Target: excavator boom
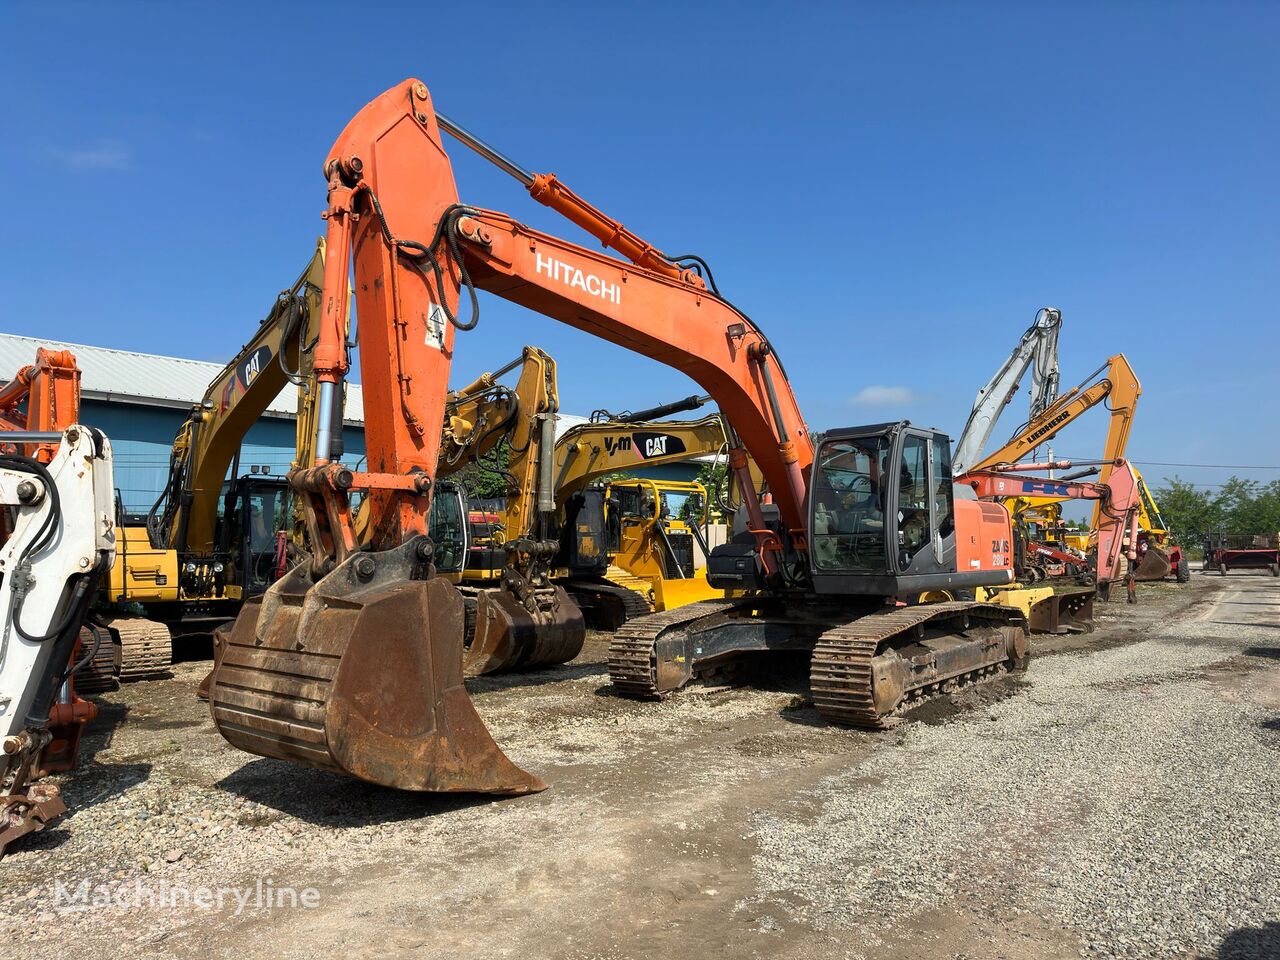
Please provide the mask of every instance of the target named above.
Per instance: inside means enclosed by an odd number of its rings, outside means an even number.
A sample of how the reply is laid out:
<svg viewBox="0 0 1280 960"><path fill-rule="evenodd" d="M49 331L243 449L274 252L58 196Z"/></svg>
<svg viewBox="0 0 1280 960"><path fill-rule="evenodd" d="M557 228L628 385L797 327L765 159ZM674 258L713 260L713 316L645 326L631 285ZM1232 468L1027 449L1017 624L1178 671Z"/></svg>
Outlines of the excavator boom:
<svg viewBox="0 0 1280 960"><path fill-rule="evenodd" d="M1013 400L1028 369L1032 371L1032 397L1030 413L1032 418L1037 417L1057 399L1059 379L1057 347L1062 320L1061 310L1049 307L1039 309L1032 325L1023 335L1011 355L978 393L969 417L955 445L953 468L958 474L967 470L970 464L979 460L1003 409Z"/></svg>

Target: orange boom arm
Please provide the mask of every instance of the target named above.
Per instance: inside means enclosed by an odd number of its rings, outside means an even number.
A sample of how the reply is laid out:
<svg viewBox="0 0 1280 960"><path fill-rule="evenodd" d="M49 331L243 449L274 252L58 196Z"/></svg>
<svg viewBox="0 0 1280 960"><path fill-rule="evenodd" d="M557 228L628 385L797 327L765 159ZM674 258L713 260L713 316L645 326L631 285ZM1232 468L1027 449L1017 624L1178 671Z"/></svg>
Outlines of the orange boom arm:
<svg viewBox="0 0 1280 960"><path fill-rule="evenodd" d="M441 422L460 289L468 283L687 373L715 399L739 438L730 463L744 471L748 452L759 467L797 545L804 546L806 473L813 460L812 442L786 376L768 341L749 319L706 289L701 278L677 265L548 176L534 177L507 163L537 197L644 266L626 262L525 227L504 214L461 206L428 92L422 83L409 79L373 101L352 120L330 153L329 264L324 296L328 315L315 356L321 381L336 385L344 374L343 325L346 269L343 252L354 249L370 474L355 480L373 491L374 518L398 505L394 523L382 518L382 545L399 541L410 530L420 530L427 504L387 488L391 478L416 470L433 477L438 433L425 427ZM768 568L781 545L766 528L753 495L746 504Z"/></svg>

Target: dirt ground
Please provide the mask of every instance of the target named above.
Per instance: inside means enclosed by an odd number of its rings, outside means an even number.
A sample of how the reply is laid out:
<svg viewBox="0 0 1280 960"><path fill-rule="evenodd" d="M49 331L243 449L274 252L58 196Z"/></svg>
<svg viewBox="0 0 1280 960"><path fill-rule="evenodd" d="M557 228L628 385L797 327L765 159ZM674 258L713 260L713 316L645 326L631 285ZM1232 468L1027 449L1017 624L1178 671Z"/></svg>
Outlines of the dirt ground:
<svg viewBox="0 0 1280 960"><path fill-rule="evenodd" d="M78 773L65 781L70 816L0 861L0 929L19 954L48 950L147 957L533 957L537 958L724 957L845 958L1280 957L1280 818L1275 807L1280 788L1280 580L1244 573L1227 577L1197 574L1189 585L1143 584L1139 605L1101 604L1098 629L1086 638L1036 638L1030 670L923 704L899 729L876 735L826 726L805 699L803 662L763 662L751 688L687 692L658 704L614 697L603 665L608 638L594 635L580 660L558 670L473 683L478 709L510 757L552 785L542 794L514 799L407 795L237 752L221 741L193 690L208 664L181 663L170 680L136 684L104 697ZM260 891L247 906L138 902L145 892L225 888ZM270 901L278 888L310 888L318 905L308 910ZM66 900L86 880L90 901Z"/></svg>

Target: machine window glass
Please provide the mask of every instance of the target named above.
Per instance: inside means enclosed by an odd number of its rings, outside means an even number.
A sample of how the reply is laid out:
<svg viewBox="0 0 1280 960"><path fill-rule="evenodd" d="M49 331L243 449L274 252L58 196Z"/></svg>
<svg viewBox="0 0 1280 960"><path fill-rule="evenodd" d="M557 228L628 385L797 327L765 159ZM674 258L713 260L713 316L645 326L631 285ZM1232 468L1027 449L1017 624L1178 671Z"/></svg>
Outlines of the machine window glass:
<svg viewBox="0 0 1280 960"><path fill-rule="evenodd" d="M232 547L232 562L245 571L246 586L253 594L274 581L277 564L277 553L281 534L287 531L291 522L291 508L289 487L283 484L272 484L268 486L251 487L241 495L240 514L243 518L244 543Z"/></svg>
<svg viewBox="0 0 1280 960"><path fill-rule="evenodd" d="M951 466L951 454L950 445L943 439L935 438L932 447L934 462L933 474L935 487L934 494L935 509L939 536L944 539L954 533L954 493Z"/></svg>
<svg viewBox="0 0 1280 960"><path fill-rule="evenodd" d="M461 499L454 488L441 484L432 498L429 517L429 534L435 545L435 563L438 570L445 573L457 572L462 569L464 557L464 519Z"/></svg>
<svg viewBox="0 0 1280 960"><path fill-rule="evenodd" d="M639 486L614 486L611 490L612 497L616 498L618 515L622 517L634 517L641 516L643 511L642 492Z"/></svg>
<svg viewBox="0 0 1280 960"><path fill-rule="evenodd" d="M904 440L899 474L898 521L901 566L905 568L918 551L930 542L928 467L928 444L925 438L917 436L907 436Z"/></svg>
<svg viewBox="0 0 1280 960"><path fill-rule="evenodd" d="M889 454L888 437L878 436L828 441L820 448L814 472L812 541L815 566L821 570L845 570L859 572L884 572L886 568L883 512L886 492L882 483L882 471Z"/></svg>

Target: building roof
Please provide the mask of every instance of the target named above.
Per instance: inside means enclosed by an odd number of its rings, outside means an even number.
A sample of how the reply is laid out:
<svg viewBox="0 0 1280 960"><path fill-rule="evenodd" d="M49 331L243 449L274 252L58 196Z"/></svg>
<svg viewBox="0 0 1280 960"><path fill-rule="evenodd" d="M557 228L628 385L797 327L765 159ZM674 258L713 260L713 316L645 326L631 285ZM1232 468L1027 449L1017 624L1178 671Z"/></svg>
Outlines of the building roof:
<svg viewBox="0 0 1280 960"><path fill-rule="evenodd" d="M89 399L186 409L202 399L209 384L225 365L219 363L162 356L117 349L0 333L0 380L11 378L18 370L34 361L36 350L41 347L72 352L82 373L81 385L82 397ZM296 394L290 385L267 408L267 416L294 418L296 414ZM347 424L363 424L363 399L360 385L349 383L345 413Z"/></svg>

